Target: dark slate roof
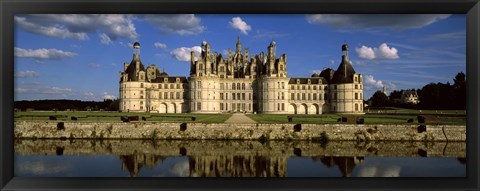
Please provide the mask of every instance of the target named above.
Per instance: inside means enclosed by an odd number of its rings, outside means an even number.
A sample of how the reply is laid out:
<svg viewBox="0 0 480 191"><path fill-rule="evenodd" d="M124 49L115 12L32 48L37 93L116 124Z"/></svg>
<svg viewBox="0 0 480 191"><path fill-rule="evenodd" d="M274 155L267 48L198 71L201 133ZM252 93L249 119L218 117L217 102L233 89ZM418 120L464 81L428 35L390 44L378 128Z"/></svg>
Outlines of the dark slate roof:
<svg viewBox="0 0 480 191"><path fill-rule="evenodd" d="M167 77L168 79L168 83L176 83L176 78L180 78L180 83L188 83L188 81L186 77L182 76L171 76ZM151 82L158 83L165 83L164 81L164 77L157 77L156 79Z"/></svg>
<svg viewBox="0 0 480 191"><path fill-rule="evenodd" d="M353 74L355 74L356 73L348 59L348 57L344 56L342 56L342 61L338 68L335 72L331 81L331 83L336 84L349 83L353 83Z"/></svg>
<svg viewBox="0 0 480 191"><path fill-rule="evenodd" d="M311 76L311 77L315 77L315 78L319 77L319 74L315 73L314 72Z"/></svg>
<svg viewBox="0 0 480 191"><path fill-rule="evenodd" d="M131 62L125 71L128 75L128 80L126 81L138 81L136 73L140 71L145 71L144 65L142 63L139 56L137 58L134 54L134 56ZM136 62L138 61L140 62L139 71L136 71Z"/></svg>
<svg viewBox="0 0 480 191"><path fill-rule="evenodd" d="M333 75L335 71L333 69L329 68L324 68L326 69L323 69L319 76L320 77L326 78L325 79L329 84L330 82L333 77Z"/></svg>
<svg viewBox="0 0 480 191"><path fill-rule="evenodd" d="M402 95L403 93L406 97L407 96L411 95L418 96L416 91L409 90L406 90L402 91Z"/></svg>
<svg viewBox="0 0 480 191"><path fill-rule="evenodd" d="M318 83L320 80L322 84L327 84L327 82L324 78L318 77L314 77L316 78L290 78L288 85L289 84L297 84L297 79L301 80L300 81L300 84L308 84L308 79L312 80L311 81L311 84L318 84Z"/></svg>

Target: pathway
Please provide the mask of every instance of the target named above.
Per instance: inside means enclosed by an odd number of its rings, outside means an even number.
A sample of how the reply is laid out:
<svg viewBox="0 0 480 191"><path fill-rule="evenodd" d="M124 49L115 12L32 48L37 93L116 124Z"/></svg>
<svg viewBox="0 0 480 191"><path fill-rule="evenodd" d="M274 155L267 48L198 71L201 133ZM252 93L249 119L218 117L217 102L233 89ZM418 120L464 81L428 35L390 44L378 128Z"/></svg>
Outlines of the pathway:
<svg viewBox="0 0 480 191"><path fill-rule="evenodd" d="M236 124L244 124L257 123L257 122L251 119L244 114L242 113L234 113L230 118L225 121L225 123Z"/></svg>

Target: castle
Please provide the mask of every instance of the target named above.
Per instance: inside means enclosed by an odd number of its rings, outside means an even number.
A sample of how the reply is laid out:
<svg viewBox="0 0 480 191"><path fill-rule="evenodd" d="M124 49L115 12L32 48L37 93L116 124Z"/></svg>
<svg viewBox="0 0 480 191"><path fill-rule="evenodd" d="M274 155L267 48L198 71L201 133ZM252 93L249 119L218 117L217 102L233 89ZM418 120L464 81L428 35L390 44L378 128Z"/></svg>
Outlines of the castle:
<svg viewBox="0 0 480 191"><path fill-rule="evenodd" d="M191 52L190 77L178 76L170 76L155 65L151 65L145 68L140 58L140 44L136 41L133 46L134 50L133 58L130 64L124 62L124 71L120 73L120 83L119 92L120 104L119 109L123 112L188 113L218 113L235 112L281 114L307 114L342 113L363 114L363 89L362 74L356 73L348 57L348 44L342 45L342 60L337 70L326 68L319 74L315 73L310 77L287 77L287 56L283 54L277 58L276 53L276 44L273 40L268 46L266 54L250 55L248 48L242 49L240 38L237 39L235 53L230 49L225 57L216 52L212 53L210 44L205 41L201 43L202 50L197 60L193 51Z"/></svg>

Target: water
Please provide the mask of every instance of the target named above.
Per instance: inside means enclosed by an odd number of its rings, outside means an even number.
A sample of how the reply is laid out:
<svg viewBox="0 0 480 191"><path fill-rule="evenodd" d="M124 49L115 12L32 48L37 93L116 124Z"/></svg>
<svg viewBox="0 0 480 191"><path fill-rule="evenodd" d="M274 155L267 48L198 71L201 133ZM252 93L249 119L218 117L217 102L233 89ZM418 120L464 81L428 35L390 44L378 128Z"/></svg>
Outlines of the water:
<svg viewBox="0 0 480 191"><path fill-rule="evenodd" d="M353 142L330 142L326 144L307 142L269 142L247 141L163 141L117 140L100 141L86 140L15 140L15 160L14 175L20 177L466 177L465 153L466 143L453 143L389 142L361 143Z"/></svg>

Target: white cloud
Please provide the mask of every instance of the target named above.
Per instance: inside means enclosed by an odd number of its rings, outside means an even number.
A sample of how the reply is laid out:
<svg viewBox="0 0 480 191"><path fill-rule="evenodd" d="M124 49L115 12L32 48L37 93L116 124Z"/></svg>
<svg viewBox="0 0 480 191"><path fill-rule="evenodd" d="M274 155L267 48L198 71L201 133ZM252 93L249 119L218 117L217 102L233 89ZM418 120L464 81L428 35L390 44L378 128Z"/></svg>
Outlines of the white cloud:
<svg viewBox="0 0 480 191"><path fill-rule="evenodd" d="M182 161L175 164L170 168L170 172L175 175L179 177L188 177L189 175L189 162L187 159L186 161Z"/></svg>
<svg viewBox="0 0 480 191"><path fill-rule="evenodd" d="M108 92L103 92L102 98L104 99L108 99L112 100L116 99L116 96L106 93Z"/></svg>
<svg viewBox="0 0 480 191"><path fill-rule="evenodd" d="M19 28L29 32L52 37L59 38L71 38L79 40L86 40L89 38L87 33L96 32L103 33L113 40L120 38L128 38L134 40L138 38L138 34L136 33L136 29L133 23L130 15L108 14L39 14L35 15L25 15L15 16L14 19Z"/></svg>
<svg viewBox="0 0 480 191"><path fill-rule="evenodd" d="M70 88L51 87L48 86L46 87L42 89L41 89L40 93L49 94L72 94L73 92L74 91Z"/></svg>
<svg viewBox="0 0 480 191"><path fill-rule="evenodd" d="M153 15L149 14L145 16L145 20L152 25L156 26L160 31L161 33L168 34L175 33L181 35L195 35L203 32L207 28L201 25L201 19L197 17L193 14L163 14Z"/></svg>
<svg viewBox="0 0 480 191"><path fill-rule="evenodd" d="M450 17L450 14L316 14L312 15L306 15L306 19L308 23L315 24L324 24L332 26L336 28L347 29L370 29L385 28L397 30L412 29L421 28L427 26L436 22Z"/></svg>
<svg viewBox="0 0 480 191"><path fill-rule="evenodd" d="M368 75L364 76L365 89L366 88L368 90L376 89L381 88L385 87L384 86L383 82L380 80L375 80L373 76L371 75Z"/></svg>
<svg viewBox="0 0 480 191"><path fill-rule="evenodd" d="M94 97L94 93L90 92L86 92L85 94L84 92L84 96L90 97Z"/></svg>
<svg viewBox="0 0 480 191"><path fill-rule="evenodd" d="M111 40L109 36L104 33L100 34L99 35L100 39L102 44L107 45L109 45L111 42Z"/></svg>
<svg viewBox="0 0 480 191"><path fill-rule="evenodd" d="M40 74L37 72L29 70L25 71L21 71L16 73L15 76L16 77L22 78L29 77L38 77Z"/></svg>
<svg viewBox="0 0 480 191"><path fill-rule="evenodd" d="M88 66L92 68L99 68L102 66L100 64L94 63L89 63Z"/></svg>
<svg viewBox="0 0 480 191"><path fill-rule="evenodd" d="M229 23L232 28L240 30L243 34L248 35L248 31L252 30L251 29L251 26L249 25L239 17L234 17L230 23L229 21Z"/></svg>
<svg viewBox="0 0 480 191"><path fill-rule="evenodd" d="M374 47L375 48L364 46L359 47L361 48L356 48L357 55L361 58L368 59L368 60L381 59L397 59L399 58L397 49L393 47L389 47L386 43L382 43L378 48Z"/></svg>
<svg viewBox="0 0 480 191"><path fill-rule="evenodd" d="M200 46L195 46L191 48L184 47L178 48L170 52L170 54L178 60L181 61L187 61L187 62L191 60L191 51L194 51L195 53L195 60L198 59L198 54L199 56L202 50Z"/></svg>
<svg viewBox="0 0 480 191"><path fill-rule="evenodd" d="M167 45L165 43L155 42L154 45L156 48L163 49L167 48Z"/></svg>
<svg viewBox="0 0 480 191"><path fill-rule="evenodd" d="M24 49L15 47L14 49L14 53L16 57L32 58L37 59L59 60L66 57L72 57L77 55L76 53L63 51L64 50L50 49L44 49L46 48L31 50L33 49Z"/></svg>
<svg viewBox="0 0 480 191"><path fill-rule="evenodd" d="M368 166L367 166L359 170L358 176L361 177L399 177L400 175L401 168L398 166L382 167Z"/></svg>
<svg viewBox="0 0 480 191"><path fill-rule="evenodd" d="M273 39L284 37L288 35L289 34L274 32L276 31L261 30L257 30L255 35L252 37L257 38L262 38L270 40Z"/></svg>

